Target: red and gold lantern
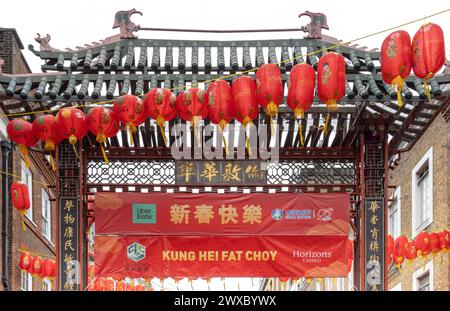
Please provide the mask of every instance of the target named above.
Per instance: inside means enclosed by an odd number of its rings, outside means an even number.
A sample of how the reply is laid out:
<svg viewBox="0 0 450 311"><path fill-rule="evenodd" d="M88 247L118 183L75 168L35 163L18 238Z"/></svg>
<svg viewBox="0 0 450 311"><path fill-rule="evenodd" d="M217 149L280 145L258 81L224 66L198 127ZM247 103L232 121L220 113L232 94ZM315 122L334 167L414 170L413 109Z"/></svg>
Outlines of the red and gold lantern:
<svg viewBox="0 0 450 311"><path fill-rule="evenodd" d="M230 84L224 80L219 80L211 83L207 90L206 94L206 98L208 110L208 116L211 122L219 126L222 133L227 124L235 117L235 108L232 102L232 93ZM227 153L227 148L225 136L222 136L223 138L224 147Z"/></svg>
<svg viewBox="0 0 450 311"><path fill-rule="evenodd" d="M290 73L290 77L288 85L288 89L287 104L294 112L295 118L304 118L304 113L310 109L313 103L315 86L315 71L313 67L307 64L298 64L293 66Z"/></svg>
<svg viewBox="0 0 450 311"><path fill-rule="evenodd" d="M31 262L32 257L26 252L23 252L20 257L20 260L19 265L21 269L27 271L29 269Z"/></svg>
<svg viewBox="0 0 450 311"><path fill-rule="evenodd" d="M276 64L270 63L262 66L257 70L256 75L256 86L257 84L256 92L257 100L260 106L264 108L267 114L271 117L275 116L278 112L278 106L282 103L283 99L283 84L279 67Z"/></svg>
<svg viewBox="0 0 450 311"><path fill-rule="evenodd" d="M393 257L394 253L394 240L392 236L390 235L388 235L386 245L387 243L387 249L386 260L388 264L392 262Z"/></svg>
<svg viewBox="0 0 450 311"><path fill-rule="evenodd" d="M405 31L395 31L386 37L381 48L381 62L382 78L384 82L394 87L397 92L397 98L399 107L402 107L402 99L401 92L404 86L404 79L410 74L412 63L411 40L409 34Z"/></svg>
<svg viewBox="0 0 450 311"><path fill-rule="evenodd" d="M164 123L171 120L175 118L177 114L176 105L176 95L172 93L169 89L156 88L147 93L145 98L144 103L147 108L148 115L155 120L161 132L165 145L167 144L166 139L164 127Z"/></svg>
<svg viewBox="0 0 450 311"><path fill-rule="evenodd" d="M19 152L22 154L26 167L29 167L28 151L28 147L34 146L39 140L34 136L32 124L22 119L16 119L8 122L6 129L8 135L14 143L18 144L19 148Z"/></svg>
<svg viewBox="0 0 450 311"><path fill-rule="evenodd" d="M104 107L99 106L94 108L90 109L87 115L87 125L88 129L92 134L96 136L96 141L100 144L103 156L106 163L109 163L106 153L103 146L107 139L116 135L119 130L119 122L116 117L113 111Z"/></svg>
<svg viewBox="0 0 450 311"><path fill-rule="evenodd" d="M417 256L417 251L415 245L413 244L415 243L410 241L406 243L405 250L405 256L407 260L408 258L408 264L410 265L412 262Z"/></svg>
<svg viewBox="0 0 450 311"><path fill-rule="evenodd" d="M429 234L429 248L431 252L434 256L440 251L440 245L439 236L438 234L433 232Z"/></svg>
<svg viewBox="0 0 450 311"><path fill-rule="evenodd" d="M449 248L450 250L450 232L446 230L444 230L438 233L439 239L439 249L445 253Z"/></svg>
<svg viewBox="0 0 450 311"><path fill-rule="evenodd" d="M23 231L25 231L25 226L24 217L30 207L30 200L29 191L27 185L23 183L19 182L13 182L10 189L11 195L11 199L13 207L18 210L21 217L22 227Z"/></svg>
<svg viewBox="0 0 450 311"><path fill-rule="evenodd" d="M55 169L55 165L52 153L55 149L57 143L58 144L65 139L59 132L56 125L56 120L55 116L51 115L44 115L36 118L33 123L33 132L36 138L40 140L45 143L44 149L49 152L50 158L50 162L54 171Z"/></svg>
<svg viewBox="0 0 450 311"><path fill-rule="evenodd" d="M414 243L416 248L418 252L418 256L421 256L425 258L429 253L430 252L429 235L427 232L423 231L419 233L414 240Z"/></svg>
<svg viewBox="0 0 450 311"><path fill-rule="evenodd" d="M113 280L109 278L108 277L105 281L104 279L104 290L107 291L114 291L115 289L115 284L114 280Z"/></svg>
<svg viewBox="0 0 450 311"><path fill-rule="evenodd" d="M180 118L191 123L194 129L194 135L197 143L200 144L200 135L198 131L198 127L200 120L206 118L208 111L206 102L205 97L205 91L201 89L197 88L191 88L178 94L176 105Z"/></svg>
<svg viewBox="0 0 450 311"><path fill-rule="evenodd" d="M32 270L31 274L35 276L40 276L41 273L43 268L43 260L39 257L35 257L33 263L32 268L29 268Z"/></svg>
<svg viewBox="0 0 450 311"><path fill-rule="evenodd" d="M99 277L99 278L96 279L94 285L94 290L97 291L104 291L105 289L104 283L104 279Z"/></svg>
<svg viewBox="0 0 450 311"><path fill-rule="evenodd" d="M56 265L55 261L50 259L46 259L43 264L43 273L44 277L51 278L55 277L56 273Z"/></svg>
<svg viewBox="0 0 450 311"><path fill-rule="evenodd" d="M67 107L58 111L56 118L56 125L61 134L64 138L69 140L69 143L73 146L75 151L75 145L78 140L82 140L87 133L86 116L81 110L73 107Z"/></svg>
<svg viewBox="0 0 450 311"><path fill-rule="evenodd" d="M118 97L114 103L114 112L119 121L126 126L129 132L130 142L134 146L133 133L137 133L137 127L145 121L147 117L147 113L145 105L139 97L135 96L126 94Z"/></svg>
<svg viewBox="0 0 450 311"><path fill-rule="evenodd" d="M397 265L398 266L403 262L405 258L406 248L406 244L408 243L408 239L404 236L400 236L396 238L394 244L394 261Z"/></svg>
<svg viewBox="0 0 450 311"><path fill-rule="evenodd" d="M412 42L412 67L415 75L419 78L424 79L424 89L426 94L430 99L430 90L426 80L430 79L441 69L445 62L445 45L443 32L440 26L432 23L428 23L422 26L421 26L414 36Z"/></svg>
<svg viewBox="0 0 450 311"><path fill-rule="evenodd" d="M337 110L337 101L341 99L345 94L345 85L346 81L345 68L345 61L342 55L334 52L330 52L320 58L317 68L318 76L318 88L317 90L319 99L326 104L328 109L332 111Z"/></svg>

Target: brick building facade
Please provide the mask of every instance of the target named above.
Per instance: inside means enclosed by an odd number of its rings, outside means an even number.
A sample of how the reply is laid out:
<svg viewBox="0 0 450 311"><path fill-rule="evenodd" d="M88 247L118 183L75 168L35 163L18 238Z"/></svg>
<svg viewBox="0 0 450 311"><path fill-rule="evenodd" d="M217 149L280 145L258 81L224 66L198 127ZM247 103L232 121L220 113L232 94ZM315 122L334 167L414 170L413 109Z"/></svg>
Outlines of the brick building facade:
<svg viewBox="0 0 450 311"><path fill-rule="evenodd" d="M39 183L48 184L54 184L54 178L49 165L42 153L30 151L30 168L27 169L17 149L13 144L9 145L6 130L7 118L0 117L0 136L2 143L2 151L0 155L0 163L3 163L3 157L11 147L7 169L8 173L19 177L8 176L7 197L10 198L9 189L12 180L22 180L28 182L31 187L32 210L24 219L26 230L22 230L21 218L17 210L13 209L10 200L5 207L2 200L1 209L8 208L8 218L3 220L3 213L0 213L0 223L7 226L7 231L2 233L0 239L0 245L4 245L4 239L8 240L8 253L0 255L0 267L2 267L6 258L6 275L2 272L3 279L0 285L0 290L4 290L6 285L11 290L42 290L44 286L49 290L49 282L43 283L37 278L22 273L19 267L20 250L27 250L34 253L54 259L55 255L56 224L54 196L54 190L45 188ZM15 29L7 28L0 28L0 57L3 61L2 72L5 74L30 73L30 69L21 51L24 48ZM14 105L16 100L0 98L1 109L0 114L4 115L4 105ZM5 174L0 174L1 180L5 179ZM0 187L0 198L3 198L2 191Z"/></svg>

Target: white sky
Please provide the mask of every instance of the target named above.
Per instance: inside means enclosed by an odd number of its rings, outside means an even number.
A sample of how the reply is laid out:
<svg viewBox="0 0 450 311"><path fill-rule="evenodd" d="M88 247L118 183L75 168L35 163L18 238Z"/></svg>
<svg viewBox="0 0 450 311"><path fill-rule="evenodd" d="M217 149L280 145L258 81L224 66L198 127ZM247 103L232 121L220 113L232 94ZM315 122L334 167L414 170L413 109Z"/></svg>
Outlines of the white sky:
<svg viewBox="0 0 450 311"><path fill-rule="evenodd" d="M118 29L112 29L115 11L135 8L143 12L143 16L136 15L132 17L133 22L145 27L217 29L296 28L307 24L308 18L304 17L300 20L297 15L307 10L326 14L330 31L324 30L323 34L347 41L450 8L450 2L445 0L373 1L356 0L346 1L330 0L300 1L291 0L257 1L229 0L224 1L204 0L172 0L168 1L116 0L95 1L89 0L64 1L58 0L35 1L31 0L19 1L3 1L1 8L1 27L16 28L26 49L24 54L33 72L40 72L41 61L27 49L28 44L33 44L37 50L39 45L34 41L37 31L43 36L48 33L52 36L50 46L63 50L67 47L73 48L120 33ZM229 40L293 38L303 37L304 33L264 33L219 35L215 34L167 33L141 31L137 33L140 38L153 38ZM260 280L242 279L231 279L226 282L226 289L237 289L238 282L240 290L258 290ZM385 33L356 42L362 47L379 48L383 39L389 33ZM443 29L445 35L450 33L450 12L427 20L439 24ZM170 281L164 284L165 288L172 290L182 289L191 290L190 284L186 280L177 285ZM412 36L423 22L419 22L402 28ZM208 290L208 284L204 281L194 281L194 290ZM223 290L223 283L218 279L214 279L209 288L213 290ZM450 49L448 37L447 38L447 55Z"/></svg>
<svg viewBox="0 0 450 311"><path fill-rule="evenodd" d="M119 29L112 29L115 11L135 8L143 12L143 16L133 15L132 20L143 27L191 28L210 29L295 28L308 23L308 17L297 18L298 14L307 11L326 13L330 30L322 33L346 41L450 8L449 0L414 0L404 1L380 0L374 1L354 0L346 1L330 0L300 1L290 0L256 1L230 0L225 1L197 0L144 1L140 0L105 0L101 1L83 0L70 1L52 0L41 1L21 0L19 7L16 1L3 1L1 8L1 27L9 27L16 28L26 48L24 53L34 73L40 71L41 61L27 49L28 44L33 44L37 50L39 45L33 40L37 32L44 36L48 33L53 37L49 44L53 47L63 49L67 47L73 48L117 34ZM216 35L218 34L168 33L141 31L137 33L140 38L207 39L219 40L242 39L298 38L303 37L303 33L264 33ZM450 12L427 20L439 24L447 35L450 30ZM380 47L382 41L387 33L356 42L361 46L372 48ZM403 28L413 36L421 22ZM447 38L447 49L450 50L449 42Z"/></svg>

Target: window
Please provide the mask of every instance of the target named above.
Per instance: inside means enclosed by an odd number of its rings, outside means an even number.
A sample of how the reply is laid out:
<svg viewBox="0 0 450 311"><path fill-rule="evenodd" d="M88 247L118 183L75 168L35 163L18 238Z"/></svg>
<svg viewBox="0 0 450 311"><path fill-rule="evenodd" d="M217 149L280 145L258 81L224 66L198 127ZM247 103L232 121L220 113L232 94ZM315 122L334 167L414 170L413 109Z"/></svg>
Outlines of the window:
<svg viewBox="0 0 450 311"><path fill-rule="evenodd" d="M401 235L401 188L399 185L395 190L393 197L393 201L389 206L388 213L389 211L388 228L388 232L394 239L397 237Z"/></svg>
<svg viewBox="0 0 450 311"><path fill-rule="evenodd" d="M49 199L49 197L46 191L42 189L42 197L41 195L42 203L42 232L45 238L46 237L51 243L51 205Z"/></svg>
<svg viewBox="0 0 450 311"><path fill-rule="evenodd" d="M32 278L31 274L23 270L21 270L21 290L24 291L32 291Z"/></svg>
<svg viewBox="0 0 450 311"><path fill-rule="evenodd" d="M421 267L413 273L413 290L416 291L433 291L433 260L429 260L425 266L426 267Z"/></svg>
<svg viewBox="0 0 450 311"><path fill-rule="evenodd" d="M52 284L50 280L46 279L45 279L42 284L42 290L45 291L52 291Z"/></svg>
<svg viewBox="0 0 450 311"><path fill-rule="evenodd" d="M29 191L30 203L30 207L27 211L26 215L33 223L33 201L32 174L29 168L27 168L24 161L22 159L21 164L21 174L22 180L27 186Z"/></svg>
<svg viewBox="0 0 450 311"><path fill-rule="evenodd" d="M420 161L416 165L412 172L412 226L413 238L421 231L430 225L433 221L433 149L431 147Z"/></svg>

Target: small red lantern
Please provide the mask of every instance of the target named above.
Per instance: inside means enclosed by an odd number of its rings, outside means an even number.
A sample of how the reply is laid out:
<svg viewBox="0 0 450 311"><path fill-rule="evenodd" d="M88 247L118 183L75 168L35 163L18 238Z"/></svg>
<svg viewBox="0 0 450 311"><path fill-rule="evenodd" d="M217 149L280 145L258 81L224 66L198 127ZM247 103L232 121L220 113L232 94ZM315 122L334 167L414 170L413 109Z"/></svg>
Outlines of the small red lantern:
<svg viewBox="0 0 450 311"><path fill-rule="evenodd" d="M429 235L427 232L423 231L419 233L414 240L414 243L416 248L418 252L417 254L422 256L425 257L429 254L430 250L429 239Z"/></svg>
<svg viewBox="0 0 450 311"><path fill-rule="evenodd" d="M55 149L56 144L58 144L65 139L59 132L56 125L56 120L55 116L51 115L44 115L36 118L33 123L33 132L36 138L37 138L45 143L44 149L48 151L50 155L50 162L54 171L55 169L55 165L52 153Z"/></svg>
<svg viewBox="0 0 450 311"><path fill-rule="evenodd" d="M39 257L35 257L33 262L32 269L31 267L32 272L31 273L36 276L39 276L41 274L43 267L43 260Z"/></svg>
<svg viewBox="0 0 450 311"><path fill-rule="evenodd" d="M438 233L439 239L439 248L444 252L446 252L448 247L449 249L450 247L450 232L446 230L444 230Z"/></svg>
<svg viewBox="0 0 450 311"><path fill-rule="evenodd" d="M395 31L386 37L381 48L381 62L382 78L384 82L393 86L397 92L397 98L399 107L402 107L402 99L401 92L404 86L404 79L410 74L412 63L411 40L409 34L405 31Z"/></svg>
<svg viewBox="0 0 450 311"><path fill-rule="evenodd" d="M25 226L24 217L30 207L30 200L29 191L27 185L23 183L19 182L13 182L10 189L11 195L11 199L13 207L18 210L22 220L22 228L24 232L25 230Z"/></svg>
<svg viewBox="0 0 450 311"><path fill-rule="evenodd" d="M107 278L104 282L104 290L107 291L114 291L115 289L115 284L114 280Z"/></svg>
<svg viewBox="0 0 450 311"><path fill-rule="evenodd" d="M435 255L440 251L440 246L439 235L436 233L430 233L429 236L429 248L431 252Z"/></svg>
<svg viewBox="0 0 450 311"><path fill-rule="evenodd" d="M136 287L134 283L126 283L125 287L125 291L136 291Z"/></svg>
<svg viewBox="0 0 450 311"><path fill-rule="evenodd" d="M197 88L191 88L183 92L179 93L176 101L176 105L180 118L186 121L189 121L194 124L197 124L199 119L203 119L207 117L208 111L207 106L205 98L205 91L201 89Z"/></svg>
<svg viewBox="0 0 450 311"><path fill-rule="evenodd" d="M407 242L405 250L405 256L407 260L408 258L408 264L412 264L411 263L417 256L417 251L415 247L414 242Z"/></svg>
<svg viewBox="0 0 450 311"><path fill-rule="evenodd" d="M275 116L278 112L278 106L282 103L283 99L283 84L279 67L276 64L270 63L262 66L257 70L256 75L256 83L257 87L256 92L257 100L260 106L264 108L267 114L271 117Z"/></svg>
<svg viewBox="0 0 450 311"><path fill-rule="evenodd" d="M400 264L404 261L406 250L406 244L408 243L408 239L404 236L400 236L396 238L394 244L394 262L398 265L399 262Z"/></svg>
<svg viewBox="0 0 450 311"><path fill-rule="evenodd" d="M171 120L175 118L177 114L176 105L176 95L172 93L169 89L156 88L147 93L145 98L144 103L147 108L148 115L155 120L161 132L162 136L164 140L164 144L166 145L166 139L164 127L164 123Z"/></svg>
<svg viewBox="0 0 450 311"><path fill-rule="evenodd" d="M67 107L58 111L56 118L56 125L62 136L66 139L68 139L70 144L74 146L78 140L82 140L87 133L86 115L79 109L72 107Z"/></svg>
<svg viewBox="0 0 450 311"><path fill-rule="evenodd" d="M133 138L133 133L137 132L137 127L145 121L147 117L147 113L145 105L139 97L135 96L126 94L119 97L117 99L114 103L114 112L119 121L126 126L129 132L130 139L130 143L134 145Z"/></svg>
<svg viewBox="0 0 450 311"><path fill-rule="evenodd" d="M304 112L309 110L313 104L315 85L315 71L313 67L307 64L297 64L291 68L288 90L287 104L294 112L295 118L304 118Z"/></svg>
<svg viewBox="0 0 450 311"><path fill-rule="evenodd" d="M387 240L387 255L386 253L387 259L387 263L391 263L393 258L394 252L394 240L392 236L390 235L388 235Z"/></svg>
<svg viewBox="0 0 450 311"><path fill-rule="evenodd" d="M143 284L138 284L136 287L136 291L145 291L145 285Z"/></svg>
<svg viewBox="0 0 450 311"><path fill-rule="evenodd" d="M256 95L256 84L255 80L248 76L242 76L233 81L232 86L232 97L236 113L236 118L245 128L248 124L252 124L254 119L257 118L259 112L257 100Z"/></svg>
<svg viewBox="0 0 450 311"><path fill-rule="evenodd" d="M34 146L39 140L34 136L32 124L22 119L16 119L8 122L6 129L8 135L14 143L19 144L19 151L23 156L26 167L29 167L28 151L28 147Z"/></svg>
<svg viewBox="0 0 450 311"><path fill-rule="evenodd" d="M55 261L50 259L46 259L43 264L43 273L44 277L51 278L53 278L56 274L56 265Z"/></svg>
<svg viewBox="0 0 450 311"><path fill-rule="evenodd" d="M94 108L90 109L87 115L87 125L88 129L92 134L96 136L96 141L100 143L101 148L104 159L106 163L109 163L106 153L103 146L107 139L116 135L119 130L119 123L113 111L104 107L99 106Z"/></svg>
<svg viewBox="0 0 450 311"><path fill-rule="evenodd" d="M19 265L21 269L27 271L29 269L31 262L32 257L27 253L25 252L23 252L20 257L20 260Z"/></svg>
<svg viewBox="0 0 450 311"><path fill-rule="evenodd" d="M346 81L345 68L345 61L342 55L334 52L330 52L320 58L317 68L318 76L317 84L318 84L317 94L320 100L326 104L328 109L333 111L337 109L337 101L341 99L345 94L345 85Z"/></svg>
<svg viewBox="0 0 450 311"><path fill-rule="evenodd" d="M212 123L219 125L222 131L228 123L234 118L235 114L235 108L232 102L232 93L230 84L224 80L219 80L211 83L207 90L206 95L208 111L208 116Z"/></svg>
<svg viewBox="0 0 450 311"><path fill-rule="evenodd" d="M430 79L441 69L445 62L445 44L443 31L439 25L428 23L422 26L421 26L414 36L412 42L412 65L414 73L418 78L424 79L424 89L426 94L430 99L430 91L426 81Z"/></svg>
<svg viewBox="0 0 450 311"><path fill-rule="evenodd" d="M33 269L34 265L35 257L30 256L30 264L27 270L26 271L31 274L33 274Z"/></svg>

